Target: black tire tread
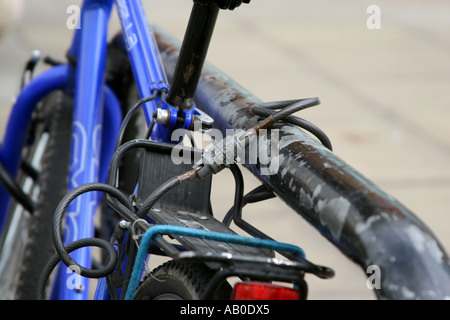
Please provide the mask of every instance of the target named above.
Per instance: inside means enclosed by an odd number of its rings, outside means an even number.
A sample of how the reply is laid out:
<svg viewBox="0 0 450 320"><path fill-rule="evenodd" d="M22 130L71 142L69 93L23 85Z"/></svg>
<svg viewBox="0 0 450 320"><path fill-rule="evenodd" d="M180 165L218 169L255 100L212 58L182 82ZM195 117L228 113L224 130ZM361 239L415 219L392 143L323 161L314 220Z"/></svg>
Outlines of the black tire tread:
<svg viewBox="0 0 450 320"><path fill-rule="evenodd" d="M161 285L162 281L167 282L164 284L166 293L170 293L171 288L173 288L173 283L183 286L184 288L189 294L181 297L186 300L198 300L202 297L205 290L214 273L214 272L201 262L171 260L155 268L150 274L146 276L136 291L135 296L136 299L151 299L160 294ZM224 284L218 291L214 297L214 299L230 299L231 288L228 284ZM152 290L158 290L155 292Z"/></svg>
<svg viewBox="0 0 450 320"><path fill-rule="evenodd" d="M18 284L16 292L16 299L24 299L28 300L35 299L39 275L47 262L54 253L53 243L51 235L53 215L58 204L67 191L70 154L70 146L73 104L72 99L60 91L56 91L42 101L48 117L48 130L50 135L47 147L42 162L42 169L39 176L40 193L30 224L28 240L19 274Z"/></svg>

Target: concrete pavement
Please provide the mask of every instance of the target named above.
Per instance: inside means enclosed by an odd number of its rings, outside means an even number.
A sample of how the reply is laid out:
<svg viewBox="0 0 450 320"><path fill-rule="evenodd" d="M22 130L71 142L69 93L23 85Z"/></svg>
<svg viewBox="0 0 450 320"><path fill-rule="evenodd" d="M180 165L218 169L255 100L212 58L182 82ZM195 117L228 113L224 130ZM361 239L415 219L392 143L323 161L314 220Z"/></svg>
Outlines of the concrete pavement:
<svg viewBox="0 0 450 320"><path fill-rule="evenodd" d="M323 104L310 110L303 111L302 116L320 126L331 137L335 153L409 208L430 227L446 249L450 253L450 208L448 200L450 195L450 128L449 124L450 86L450 4L443 0L379 1L381 29L369 29L366 22L372 15L365 10L374 2L363 0L286 0L282 1L255 0L233 12L221 12L208 56L208 60L264 101L319 96ZM335 268L336 277L330 280L322 280L308 276L311 299L373 299L373 293L366 285L364 272L347 259L305 222L279 200L274 199L245 209L244 215L276 239L301 245L312 261ZM0 42L0 134L3 135L12 95L16 92L23 63L34 48L61 60L71 39L71 31L66 28L67 7L81 1L69 0L25 0L25 11L20 24L8 32ZM143 1L151 21L182 38L192 2L184 0ZM223 207L231 205L233 190L231 175L220 174L218 186L230 185L229 190L215 188L213 203L219 215ZM249 180L246 189L250 189L258 183L251 176L245 175ZM112 35L119 27L114 17L111 23ZM166 22L167 10L171 11L171 20Z"/></svg>

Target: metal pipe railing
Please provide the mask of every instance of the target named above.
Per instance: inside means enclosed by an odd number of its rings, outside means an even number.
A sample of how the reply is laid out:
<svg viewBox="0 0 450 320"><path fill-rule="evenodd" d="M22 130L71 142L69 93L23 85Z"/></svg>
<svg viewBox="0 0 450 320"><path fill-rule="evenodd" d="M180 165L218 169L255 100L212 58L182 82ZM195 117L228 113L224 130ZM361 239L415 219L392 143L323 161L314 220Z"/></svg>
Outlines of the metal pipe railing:
<svg viewBox="0 0 450 320"><path fill-rule="evenodd" d="M372 183L301 129L288 125L278 125L279 133L279 153L277 158L279 169L274 175L262 175L260 164L245 163L245 167L289 205L294 210L310 223L345 255L366 270L373 265L377 266L381 272L381 287L374 289L379 299L441 299L450 297L450 268L448 255L434 235L412 212ZM207 62L204 67L195 98L196 105L215 119L215 126L225 134L226 129L247 129L256 125L261 119L251 112L251 108L261 101ZM162 60L170 80L176 66L180 43L160 29L155 30Z"/></svg>

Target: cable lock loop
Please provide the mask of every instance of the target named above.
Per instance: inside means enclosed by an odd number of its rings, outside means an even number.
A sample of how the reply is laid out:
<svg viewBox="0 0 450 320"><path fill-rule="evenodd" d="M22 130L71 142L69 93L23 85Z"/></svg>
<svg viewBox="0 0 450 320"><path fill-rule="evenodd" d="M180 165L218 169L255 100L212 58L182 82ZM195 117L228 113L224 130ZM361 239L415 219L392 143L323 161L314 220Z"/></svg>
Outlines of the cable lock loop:
<svg viewBox="0 0 450 320"><path fill-rule="evenodd" d="M64 214L70 203L83 193L95 191L105 192L118 200L125 207L133 213L134 209L126 196L118 189L109 185L101 183L89 183L75 188L65 195L64 197L57 207L53 221L53 238L55 249L60 260L68 267L76 266L80 271L79 275L90 278L101 278L106 276L113 272L116 266L118 260L116 251L112 244L103 240L100 245L95 244L87 239L80 239L87 241L82 243L82 247L91 246L99 246L105 249L111 253L108 264L102 269L88 269L78 264L69 254L67 249L63 244L61 227Z"/></svg>

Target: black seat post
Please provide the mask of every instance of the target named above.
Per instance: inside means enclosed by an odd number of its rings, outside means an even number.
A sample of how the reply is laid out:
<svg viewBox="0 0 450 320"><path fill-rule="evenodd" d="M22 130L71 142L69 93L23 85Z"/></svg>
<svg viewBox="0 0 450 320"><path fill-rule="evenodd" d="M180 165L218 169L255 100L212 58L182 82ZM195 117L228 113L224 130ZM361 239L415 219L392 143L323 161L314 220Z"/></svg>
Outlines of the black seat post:
<svg viewBox="0 0 450 320"><path fill-rule="evenodd" d="M215 0L197 0L194 3L187 28L181 48L180 53L173 77L170 89L166 101L171 105L183 109L188 109L193 106L195 93L200 77L203 66L220 8Z"/></svg>

